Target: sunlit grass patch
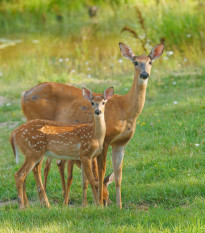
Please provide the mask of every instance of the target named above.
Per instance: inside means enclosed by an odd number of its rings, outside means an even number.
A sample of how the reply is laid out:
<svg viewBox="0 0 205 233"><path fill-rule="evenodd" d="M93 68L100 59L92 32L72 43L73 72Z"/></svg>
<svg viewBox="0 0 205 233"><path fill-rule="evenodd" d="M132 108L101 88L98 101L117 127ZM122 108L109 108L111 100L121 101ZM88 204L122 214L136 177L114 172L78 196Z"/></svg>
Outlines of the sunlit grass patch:
<svg viewBox="0 0 205 233"><path fill-rule="evenodd" d="M4 208L3 214L1 214L1 226L0 228L1 232L5 232L12 231L15 227L15 232L27 231L32 232L40 231L43 232L51 232L68 231L77 232L81 231L88 232L95 230L95 232L117 232L121 231L128 232L150 232L180 232L184 231L189 232L203 232L204 210L204 202L202 198L196 198L191 205L185 205L181 208L175 208L171 210L164 210L161 206L151 207L147 207L146 211L142 210L136 211L135 207L130 207L130 211L126 208L120 211L115 207L107 209L99 208L92 206L82 209L81 207L73 208L63 208L59 206L54 207L50 210L45 209L35 206L23 212L15 209Z"/></svg>

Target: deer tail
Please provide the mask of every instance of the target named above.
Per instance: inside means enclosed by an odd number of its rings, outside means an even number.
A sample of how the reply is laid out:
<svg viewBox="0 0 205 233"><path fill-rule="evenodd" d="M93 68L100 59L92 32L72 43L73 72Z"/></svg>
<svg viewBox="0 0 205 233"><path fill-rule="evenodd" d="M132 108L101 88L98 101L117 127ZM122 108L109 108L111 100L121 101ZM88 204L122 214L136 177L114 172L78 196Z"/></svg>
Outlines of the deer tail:
<svg viewBox="0 0 205 233"><path fill-rule="evenodd" d="M15 158L16 158L16 162L18 165L19 161L19 154L18 149L16 143L15 136L15 132L12 132L10 139L10 143L11 143Z"/></svg>

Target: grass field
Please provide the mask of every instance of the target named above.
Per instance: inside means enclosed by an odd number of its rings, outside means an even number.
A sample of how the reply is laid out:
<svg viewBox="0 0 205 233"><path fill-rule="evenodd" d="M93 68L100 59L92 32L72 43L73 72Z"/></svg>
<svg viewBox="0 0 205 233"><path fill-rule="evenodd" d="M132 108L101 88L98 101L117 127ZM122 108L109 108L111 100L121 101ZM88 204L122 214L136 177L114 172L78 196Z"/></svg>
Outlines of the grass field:
<svg viewBox="0 0 205 233"><path fill-rule="evenodd" d="M41 28L37 29L36 25L40 23L41 14L38 19L36 9L43 9L40 13L46 12L47 0L43 6L33 4L29 11L25 11L24 3L14 5L4 1L0 8L0 21L3 25L0 31L0 232L157 232L205 232L205 124L204 120L205 112L205 78L203 30L203 21L204 15L194 14L205 7L193 1L187 1L183 9L179 8L173 11L177 1L170 5L159 6L155 29L149 26L153 24L150 18L145 21L147 29L147 35L151 40L146 45L148 50L158 42L166 34L166 49L161 58L154 63L147 90L145 108L137 120L136 132L126 149L123 168L122 191L122 211L115 206L115 187L114 183L109 186L110 198L114 203L107 208L94 207L90 187L88 191L88 207L82 209L81 204L82 191L80 170L75 167L73 183L71 187L70 196L75 205L67 207L63 206L62 190L57 166L53 161L48 180L47 193L52 209L41 208L33 175L29 174L27 181L27 193L31 206L24 211L19 211L14 176L24 159L21 155L20 164L16 164L9 141L9 137L12 130L25 121L20 106L20 100L21 92L32 87L38 83L46 81L53 81L72 84L78 87L85 85L96 92L102 92L107 86L114 85L116 94L124 94L128 92L132 84L134 73L130 61L123 58L119 50L118 42L121 41L129 44L138 55L144 52L142 46L142 40L135 38L128 32L120 33L121 28L126 25L143 34L142 26L138 23L134 24L134 10L130 12L129 16L122 16L123 7L113 14L116 9L115 5L108 9L110 16L106 18L105 11L101 9L97 29L89 26L90 18L80 26L81 15L79 21L70 21L79 27L70 27L74 30L68 33L65 19L60 29L52 28L52 20ZM108 151L106 174L112 173L111 150ZM143 16L158 9L149 7L145 0L146 9L141 12ZM23 21L31 16L33 11L37 21L30 20L30 28L28 22L22 25ZM18 15L20 5L23 12L28 14ZM59 9L65 14L63 2ZM54 11L48 11L48 17L52 17ZM77 5L72 8L80 11L81 7ZM115 1L115 4L121 3L124 1ZM28 25L29 33L25 33ZM12 19L15 23L11 25ZM161 17L165 20L160 21Z"/></svg>
<svg viewBox="0 0 205 233"><path fill-rule="evenodd" d="M24 121L19 102L21 91L39 81L38 77L30 73L26 66L23 75L20 71L22 67L18 65L12 79L7 73L2 74L1 83L1 95L8 99L1 107L1 131L0 141L1 145L0 154L1 159L0 168L0 206L0 232L19 232L23 231L36 232L58 232L68 230L74 232L81 230L85 232L176 232L203 232L205 223L204 210L205 205L204 200L205 189L204 180L205 159L204 155L204 121L203 117L205 112L204 103L204 79L205 75L203 67L196 69L192 68L182 69L167 74L163 67L161 70L157 60L156 64L157 68L153 67L152 75L149 82L145 107L137 122L136 133L127 147L124 162L122 189L123 210L118 210L115 206L115 189L114 184L110 185L110 197L114 204L106 209L93 207L92 195L89 189L89 206L83 210L80 206L81 202L81 178L79 168L74 169L74 180L71 190L71 198L75 205L71 207L63 207L62 191L57 166L53 162L48 182L48 196L53 208L49 210L42 208L37 200L37 193L32 173L27 180L27 192L32 205L28 210L22 212L18 210L17 202L8 202L17 198L14 178L14 174L19 167L15 162L8 140L12 128ZM99 78L98 82L94 82L84 76L83 83L97 91L102 91L108 84L114 82L116 89L116 93L125 94L130 87L133 79L132 73L106 78ZM77 74L72 79L72 83L80 87L83 82ZM109 151L107 163L107 174L112 171L111 156ZM43 66L46 58L39 57L38 63ZM132 71L132 67L126 59L123 65L128 67ZM22 56L19 62L25 62ZM19 74L20 80L16 80ZM51 80L58 81L56 73L56 80Z"/></svg>

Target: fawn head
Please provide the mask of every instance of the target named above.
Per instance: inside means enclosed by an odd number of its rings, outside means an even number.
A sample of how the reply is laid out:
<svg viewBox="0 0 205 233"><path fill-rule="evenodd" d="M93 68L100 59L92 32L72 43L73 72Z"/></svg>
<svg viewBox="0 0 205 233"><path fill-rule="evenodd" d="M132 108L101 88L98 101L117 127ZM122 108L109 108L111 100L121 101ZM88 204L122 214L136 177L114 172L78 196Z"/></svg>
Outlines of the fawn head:
<svg viewBox="0 0 205 233"><path fill-rule="evenodd" d="M135 54L129 46L121 42L119 43L120 49L124 57L131 60L135 68L135 69L139 74L139 79L141 79L141 84L143 81L148 79L150 74L153 61L161 56L163 52L164 48L164 44L161 44L163 43L157 45L153 48L148 56L144 55L136 56Z"/></svg>
<svg viewBox="0 0 205 233"><path fill-rule="evenodd" d="M89 101L90 101L91 104L94 110L95 116L99 116L104 113L105 105L105 104L109 98L110 99L113 96L114 92L114 88L112 87L110 87L105 90L103 94L99 95L100 94L94 94L88 89L84 87L82 89L83 93L83 97Z"/></svg>
<svg viewBox="0 0 205 233"><path fill-rule="evenodd" d="M104 206L106 206L112 203L112 202L109 198L108 185L112 183L114 180L114 173L111 173L111 174L107 176L104 180L103 185L103 202Z"/></svg>

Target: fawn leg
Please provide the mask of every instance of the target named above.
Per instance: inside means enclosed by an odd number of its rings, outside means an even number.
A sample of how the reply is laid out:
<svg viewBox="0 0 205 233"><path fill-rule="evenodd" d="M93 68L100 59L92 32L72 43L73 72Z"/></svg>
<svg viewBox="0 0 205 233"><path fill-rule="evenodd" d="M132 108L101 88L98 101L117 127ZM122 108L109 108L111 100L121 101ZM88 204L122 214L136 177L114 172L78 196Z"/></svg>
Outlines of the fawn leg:
<svg viewBox="0 0 205 233"><path fill-rule="evenodd" d="M82 205L83 207L87 206L87 194L88 184L88 180L83 167L83 165L81 162L81 170L82 178L83 192L82 201Z"/></svg>
<svg viewBox="0 0 205 233"><path fill-rule="evenodd" d="M15 173L15 178L17 190L18 196L19 207L20 209L24 209L25 208L24 195L24 182L28 174L33 168L35 164L34 161L30 160L31 159L26 159L24 163L20 169Z"/></svg>
<svg viewBox="0 0 205 233"><path fill-rule="evenodd" d="M101 205L103 205L103 184L105 175L106 167L106 161L107 151L109 146L110 145L104 142L103 149L102 153L97 157L98 169L99 180L98 185L98 196L100 204Z"/></svg>
<svg viewBox="0 0 205 233"><path fill-rule="evenodd" d="M97 157L93 158L92 163L92 168L93 174L95 178L95 179L97 183L99 179L98 174L98 169L97 158L95 158Z"/></svg>
<svg viewBox="0 0 205 233"><path fill-rule="evenodd" d="M64 172L66 160L57 160L56 163L58 167L60 174L61 180L63 191L63 196L65 200L66 195L66 191L65 178L65 174Z"/></svg>
<svg viewBox="0 0 205 233"><path fill-rule="evenodd" d="M67 183L67 188L65 196L64 204L67 205L68 205L69 199L69 193L70 189L73 179L73 174L72 176L74 163L76 161L72 160L68 160L67 163L67 170L68 174Z"/></svg>
<svg viewBox="0 0 205 233"><path fill-rule="evenodd" d="M46 192L47 180L48 174L51 166L52 160L53 159L48 158L46 161L44 169L44 188Z"/></svg>
<svg viewBox="0 0 205 233"><path fill-rule="evenodd" d="M83 158L81 159L82 165L83 171L84 171L87 178L91 186L94 199L95 203L96 204L98 205L99 203L97 194L96 189L96 183L95 178L92 171L91 160L92 159L87 158ZM84 176L83 178L85 178Z"/></svg>
<svg viewBox="0 0 205 233"><path fill-rule="evenodd" d="M27 177L26 177L23 184L23 193L24 203L25 207L28 207L29 205L28 198L26 192L26 181Z"/></svg>
<svg viewBox="0 0 205 233"><path fill-rule="evenodd" d="M41 174L41 169L43 161L43 159L40 159L42 160L38 163L36 165L33 170L33 172L36 182L38 194L40 201L42 207L45 203L45 206L49 208L50 206L46 193L44 187L42 183Z"/></svg>

